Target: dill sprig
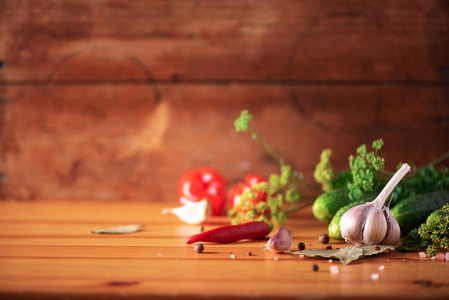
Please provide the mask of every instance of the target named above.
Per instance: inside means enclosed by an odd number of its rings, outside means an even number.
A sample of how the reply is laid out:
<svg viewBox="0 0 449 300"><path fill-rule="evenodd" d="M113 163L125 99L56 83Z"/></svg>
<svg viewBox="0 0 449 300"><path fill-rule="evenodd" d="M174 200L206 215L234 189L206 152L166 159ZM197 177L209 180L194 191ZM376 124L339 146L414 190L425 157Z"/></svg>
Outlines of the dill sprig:
<svg viewBox="0 0 449 300"><path fill-rule="evenodd" d="M363 144L356 149L357 156L351 155L349 157L349 170L338 173L335 174L330 163L330 157L332 153L331 149L324 149L321 154L320 161L317 165L314 171L314 177L315 181L321 184L324 192L327 192L344 187L348 188L348 196L352 199L358 199L364 193L373 191L375 186L379 181L378 177L380 173L391 175L387 172L383 171L384 163L384 159L378 155L378 151L382 148L384 140L381 139L373 141L372 146L373 150L369 153L365 144Z"/></svg>
<svg viewBox="0 0 449 300"><path fill-rule="evenodd" d="M350 155L349 160L350 169L352 176L352 182L348 182L347 186L349 190L349 197L352 199L358 199L363 193L373 191L376 179L375 171L381 170L384 166L384 159L378 156L378 151L383 147L383 140L380 139L373 142L372 145L373 151L368 153L365 143L357 148L357 156Z"/></svg>
<svg viewBox="0 0 449 300"><path fill-rule="evenodd" d="M443 215L438 215L433 218L432 222L427 222L422 224L418 229L418 233L422 240L426 241L427 245L426 252L429 257L436 255L439 249L449 250L449 204L445 204L442 209Z"/></svg>
<svg viewBox="0 0 449 300"><path fill-rule="evenodd" d="M299 186L303 186L315 192L322 192L320 189L309 184L300 176L298 172L293 171L291 166L284 161L273 149L251 126L252 115L247 110L243 110L235 121L234 125L237 132L250 131L252 138L260 142L271 156L276 160L280 167L279 174L274 173L269 176L268 182L263 182L255 185L248 191L243 192L240 198L240 202L227 214L232 218L232 224L238 224L250 221L263 221L272 226L284 224L288 216L292 213L313 204L313 201L306 201L315 199L316 196L301 195L299 192ZM261 193L266 193L267 201L263 202L254 201ZM304 204L298 206L299 200L306 200Z"/></svg>
<svg viewBox="0 0 449 300"><path fill-rule="evenodd" d="M324 149L321 154L320 158L320 162L317 165L315 169L313 174L315 181L321 184L324 192L328 192L332 190L333 186L333 182L334 174L332 167L330 163L330 157L332 153L332 149Z"/></svg>
<svg viewBox="0 0 449 300"><path fill-rule="evenodd" d="M435 216L431 222L422 223L418 228L411 230L403 240L401 246L396 249L399 251L417 251L425 247L428 258L434 256L440 251L444 249L447 251L449 250L449 204L445 204L442 209L442 214Z"/></svg>

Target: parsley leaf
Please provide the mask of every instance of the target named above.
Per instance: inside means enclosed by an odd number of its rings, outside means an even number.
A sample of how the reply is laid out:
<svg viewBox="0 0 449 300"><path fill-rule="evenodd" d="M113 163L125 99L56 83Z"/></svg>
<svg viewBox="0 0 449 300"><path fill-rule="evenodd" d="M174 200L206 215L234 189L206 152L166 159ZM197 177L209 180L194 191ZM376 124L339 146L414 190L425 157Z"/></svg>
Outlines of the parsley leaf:
<svg viewBox="0 0 449 300"><path fill-rule="evenodd" d="M408 233L406 237L402 240L402 244L396 250L401 252L416 251L420 250L420 249L425 247L428 243L427 240L422 238L418 232L418 231L417 227Z"/></svg>

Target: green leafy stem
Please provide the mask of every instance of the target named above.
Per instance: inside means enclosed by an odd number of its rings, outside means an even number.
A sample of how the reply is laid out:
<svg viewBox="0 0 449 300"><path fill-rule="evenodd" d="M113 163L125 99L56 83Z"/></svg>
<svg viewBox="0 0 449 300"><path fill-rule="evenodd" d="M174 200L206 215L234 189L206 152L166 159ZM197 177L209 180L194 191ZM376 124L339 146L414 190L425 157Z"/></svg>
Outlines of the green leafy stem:
<svg viewBox="0 0 449 300"><path fill-rule="evenodd" d="M313 201L307 201L316 199L316 195L301 195L299 189L300 185L316 193L322 193L321 188L312 185L306 182L298 172L293 171L290 165L276 153L266 140L261 137L251 125L252 116L247 110L243 110L238 118L234 122L235 128L237 132L250 132L253 139L257 140L280 166L280 174L271 174L268 181L257 184L241 195L240 202L235 209L229 210L229 215L232 219L232 224L237 224L249 221L257 220L266 222L271 225L275 224L278 225L284 224L288 216L293 213L313 204ZM257 198L260 193L266 193L267 197L267 201L254 203L253 199ZM307 202L299 205L300 200Z"/></svg>
<svg viewBox="0 0 449 300"><path fill-rule="evenodd" d="M271 174L268 181L257 184L241 195L239 204L228 212L233 224L238 224L243 222L257 220L279 225L285 223L287 216L312 204L318 194L342 188L347 188L349 198L356 199L365 193L373 191L377 187L382 186L387 178L391 178L393 174L384 170L384 159L377 154L383 145L383 139L373 140L371 152L364 144L358 147L355 155L349 155L349 169L335 174L330 163L331 149L323 149L320 160L316 167L313 175L315 180L321 187L314 186L305 181L299 172L293 171L291 166L284 161L274 150L267 141L262 138L251 125L252 116L247 110L243 110L233 124L237 132L249 132L253 138L260 143L280 166L280 172ZM423 193L427 189L449 186L449 171L439 172L433 169L433 166L449 158L449 151L438 158L419 168L415 168L394 191L392 196L393 202L415 194L418 186ZM267 194L267 202L254 201L262 192ZM310 190L313 195L300 195L300 187Z"/></svg>
<svg viewBox="0 0 449 300"><path fill-rule="evenodd" d="M436 255L440 249L444 249L445 251L449 251L449 203L443 206L441 215L437 215L433 220L422 224L408 233L406 237L402 241L402 245L397 250L402 252L411 251L417 251L423 248L426 249L427 256L431 257Z"/></svg>

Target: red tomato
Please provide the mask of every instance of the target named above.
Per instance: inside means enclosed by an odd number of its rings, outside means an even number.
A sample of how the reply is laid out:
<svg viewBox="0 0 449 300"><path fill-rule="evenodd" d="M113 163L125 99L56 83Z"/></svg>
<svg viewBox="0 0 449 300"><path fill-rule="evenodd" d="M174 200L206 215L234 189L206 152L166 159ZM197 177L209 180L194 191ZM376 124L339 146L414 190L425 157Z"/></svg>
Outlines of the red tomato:
<svg viewBox="0 0 449 300"><path fill-rule="evenodd" d="M212 215L220 215L222 214L226 196L226 187L227 181L219 172L212 168L208 167L200 167L202 168L193 169L185 172L178 180L178 195L180 203L184 205L190 202L197 202L206 199L208 200L212 210Z"/></svg>
<svg viewBox="0 0 449 300"><path fill-rule="evenodd" d="M258 175L253 174L249 174L245 177L243 182L239 182L236 186L229 190L227 198L228 198L228 202L230 209L237 205L240 201L240 197L243 192L248 191L256 184L262 182L267 182L268 180L266 177ZM250 201L256 204L262 201L266 202L267 196L266 192L259 191L257 197Z"/></svg>

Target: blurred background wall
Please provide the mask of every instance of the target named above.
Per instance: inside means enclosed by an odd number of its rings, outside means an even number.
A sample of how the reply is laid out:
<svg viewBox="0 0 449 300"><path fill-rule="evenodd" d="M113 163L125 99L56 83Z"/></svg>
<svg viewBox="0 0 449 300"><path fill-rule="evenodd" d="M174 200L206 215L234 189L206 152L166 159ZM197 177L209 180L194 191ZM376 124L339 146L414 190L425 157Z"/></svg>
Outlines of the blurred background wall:
<svg viewBox="0 0 449 300"><path fill-rule="evenodd" d="M348 168L348 157L361 144L382 138L386 144L380 153L386 160L386 168L392 171L399 162L423 164L449 150L449 0L335 1L306 0L296 1L220 1L32 0L0 0L0 199L18 199L176 201L176 181L185 170L206 165L214 167L229 179L242 177L250 172L266 175L279 169L263 148L246 133L236 133L232 123L242 109L247 109L254 115L253 126L272 146L276 151L312 182L313 170L324 147L333 149L331 161L336 171Z"/></svg>

